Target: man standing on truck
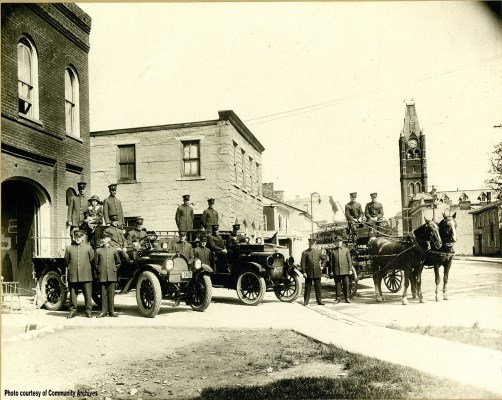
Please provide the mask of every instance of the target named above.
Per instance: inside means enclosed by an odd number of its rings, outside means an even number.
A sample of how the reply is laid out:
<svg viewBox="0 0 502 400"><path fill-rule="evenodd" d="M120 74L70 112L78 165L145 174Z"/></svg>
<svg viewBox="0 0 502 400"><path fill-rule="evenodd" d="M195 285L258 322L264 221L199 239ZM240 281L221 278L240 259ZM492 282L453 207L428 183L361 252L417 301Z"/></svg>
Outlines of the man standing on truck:
<svg viewBox="0 0 502 400"><path fill-rule="evenodd" d="M376 200L377 196L377 193L370 193L371 202L367 203L365 207L365 215L368 223L373 225L377 224L383 220L384 211L383 210L383 205Z"/></svg>
<svg viewBox="0 0 502 400"><path fill-rule="evenodd" d="M351 303L349 296L349 276L352 272L352 261L349 249L343 246L343 237L335 237L335 247L330 254L330 273L334 276L334 280L336 285L336 298L335 302L339 304L342 290L343 288L343 295L346 303Z"/></svg>
<svg viewBox="0 0 502 400"><path fill-rule="evenodd" d="M190 199L190 195L183 195L183 204L178 207L175 215L175 219L178 230L184 232L193 230L194 213L193 209L189 204Z"/></svg>
<svg viewBox="0 0 502 400"><path fill-rule="evenodd" d="M122 226L125 222L124 221L124 217L122 205L120 201L116 196L117 190L117 184L111 184L108 186L109 192L109 197L105 198L102 205L103 211L104 218L106 225L110 225L111 223L110 217L115 214L118 218L118 225Z"/></svg>
<svg viewBox="0 0 502 400"><path fill-rule="evenodd" d="M356 234L357 232L356 224L362 222L363 213L362 209L361 204L356 201L357 195L355 191L350 194L350 201L345 206L345 216L348 223L351 234Z"/></svg>
<svg viewBox="0 0 502 400"><path fill-rule="evenodd" d="M189 266L192 266L194 259L194 255L193 250L191 244L186 242L186 236L187 236L186 232L180 231L179 234L179 239L173 246L173 252L179 253L185 257Z"/></svg>
<svg viewBox="0 0 502 400"><path fill-rule="evenodd" d="M203 212L202 217L201 223L203 228L208 232L211 232L211 226L219 223L219 217L218 213L213 207L215 202L214 198L210 198L207 200L208 204L208 208Z"/></svg>
<svg viewBox="0 0 502 400"><path fill-rule="evenodd" d="M67 224L70 228L70 233L77 229L81 229L84 223L85 217L84 213L87 212L88 202L85 198L85 194L86 182L77 182L78 191L78 195L71 197L68 205L67 220Z"/></svg>
<svg viewBox="0 0 502 400"><path fill-rule="evenodd" d="M102 305L101 313L96 318L100 318L108 316L112 317L118 317L118 313L114 312L114 300L116 284L118 277L117 272L121 264L120 257L116 249L110 245L111 237L112 237L111 233L104 231L102 240L104 245L96 250L96 267L100 284Z"/></svg>
<svg viewBox="0 0 502 400"><path fill-rule="evenodd" d="M83 291L85 302L85 311L87 318L92 318L92 299L91 295L92 289L92 281L93 279L91 266L94 259L94 251L90 245L84 242L85 233L81 230L74 230L74 239L71 245L67 246L65 250L65 262L67 269L67 276L71 300L70 312L66 318L74 318L77 312L77 297L80 290Z"/></svg>
<svg viewBox="0 0 502 400"><path fill-rule="evenodd" d="M324 305L321 296L321 272L325 263L325 259L320 250L313 247L316 239L308 238L308 249L302 252L301 261L301 268L305 281L304 306L308 305L310 298L312 283L314 283L317 303L320 305Z"/></svg>

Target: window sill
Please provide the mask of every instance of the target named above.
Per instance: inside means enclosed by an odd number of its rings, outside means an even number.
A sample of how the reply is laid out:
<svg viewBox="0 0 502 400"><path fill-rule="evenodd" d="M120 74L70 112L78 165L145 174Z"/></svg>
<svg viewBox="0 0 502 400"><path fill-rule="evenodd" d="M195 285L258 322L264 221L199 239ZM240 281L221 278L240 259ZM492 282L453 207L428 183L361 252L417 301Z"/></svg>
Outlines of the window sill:
<svg viewBox="0 0 502 400"><path fill-rule="evenodd" d="M247 194L248 194L248 191L245 189L241 189L242 191L243 192Z"/></svg>
<svg viewBox="0 0 502 400"><path fill-rule="evenodd" d="M203 176L190 176L186 177L180 177L176 178L176 181L194 181L203 180L207 179Z"/></svg>
<svg viewBox="0 0 502 400"><path fill-rule="evenodd" d="M18 115L19 119L29 122L36 125L41 128L44 128L44 124L41 121L31 117L19 113Z"/></svg>
<svg viewBox="0 0 502 400"><path fill-rule="evenodd" d="M235 184L233 184L234 187L238 189L240 189L240 186L239 186Z"/></svg>
<svg viewBox="0 0 502 400"><path fill-rule="evenodd" d="M66 133L66 137L72 139L81 143L85 142L79 137L73 135L69 133Z"/></svg>
<svg viewBox="0 0 502 400"><path fill-rule="evenodd" d="M117 183L120 184L131 184L140 183L135 179L124 179L120 180L120 178Z"/></svg>

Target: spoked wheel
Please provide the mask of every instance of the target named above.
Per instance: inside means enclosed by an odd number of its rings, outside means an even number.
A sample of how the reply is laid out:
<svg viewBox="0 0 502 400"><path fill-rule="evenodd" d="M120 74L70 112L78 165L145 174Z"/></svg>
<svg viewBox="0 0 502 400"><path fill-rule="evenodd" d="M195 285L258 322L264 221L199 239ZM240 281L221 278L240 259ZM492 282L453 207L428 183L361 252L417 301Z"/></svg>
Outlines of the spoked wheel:
<svg viewBox="0 0 502 400"><path fill-rule="evenodd" d="M277 298L281 301L286 302L292 302L296 300L301 292L302 284L300 279L297 274L288 275L287 281L286 279L284 284L274 289L275 294Z"/></svg>
<svg viewBox="0 0 502 400"><path fill-rule="evenodd" d="M249 272L245 272L238 277L237 284L237 294L239 298L244 304L249 305L255 305L259 304L262 300L265 294L266 290L266 286L264 278L251 271L247 271Z"/></svg>
<svg viewBox="0 0 502 400"><path fill-rule="evenodd" d="M190 287L187 295L189 304L193 310L201 312L207 309L211 301L212 295L212 284L209 275L203 275L197 277L194 281L190 283Z"/></svg>
<svg viewBox="0 0 502 400"><path fill-rule="evenodd" d="M67 297L67 293L66 288L61 278L61 276L58 272L51 270L53 271L49 271L41 277L39 281L39 285L42 296L45 300L44 306L47 310L56 311L62 309L66 301Z"/></svg>
<svg viewBox="0 0 502 400"><path fill-rule="evenodd" d="M159 312L162 298L162 293L159 280L152 271L143 271L138 279L136 287L136 297L138 308L142 316L154 318Z"/></svg>
<svg viewBox="0 0 502 400"><path fill-rule="evenodd" d="M395 293L399 291L401 289L402 285L403 275L403 271L399 270L393 270L388 272L384 278L384 282L387 288L391 293Z"/></svg>

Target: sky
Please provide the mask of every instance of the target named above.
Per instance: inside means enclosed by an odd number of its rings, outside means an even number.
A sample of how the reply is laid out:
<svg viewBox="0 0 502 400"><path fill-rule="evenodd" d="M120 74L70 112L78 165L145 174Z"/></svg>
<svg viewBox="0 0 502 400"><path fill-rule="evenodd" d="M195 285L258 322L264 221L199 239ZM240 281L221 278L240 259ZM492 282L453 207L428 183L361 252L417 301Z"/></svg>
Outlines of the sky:
<svg viewBox="0 0 502 400"><path fill-rule="evenodd" d="M286 198L305 197L314 192L332 196L342 204L348 202L348 192L358 191L358 200L364 205L369 199L369 193L378 192L388 218L401 209L398 142L403 123L406 101L415 103L420 125L427 140L428 183L441 190L480 189L488 177L489 159L494 145L502 140L502 116L502 24L479 3L463 2L271 2L265 3L164 3L78 4L92 17L91 46L89 57L91 131L218 119L218 110L233 110L266 148L262 156L263 182L273 182L276 190L284 190Z"/></svg>

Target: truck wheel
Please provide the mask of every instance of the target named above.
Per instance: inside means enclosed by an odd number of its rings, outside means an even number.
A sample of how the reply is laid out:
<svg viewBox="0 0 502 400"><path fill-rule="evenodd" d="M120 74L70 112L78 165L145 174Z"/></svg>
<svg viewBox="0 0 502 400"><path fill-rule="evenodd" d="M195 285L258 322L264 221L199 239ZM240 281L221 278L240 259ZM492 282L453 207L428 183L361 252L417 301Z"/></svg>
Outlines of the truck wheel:
<svg viewBox="0 0 502 400"><path fill-rule="evenodd" d="M284 282L284 286L279 287L274 289L275 294L277 298L281 301L286 302L292 302L296 300L301 292L302 284L300 279L297 274L292 274L288 276L288 281Z"/></svg>
<svg viewBox="0 0 502 400"><path fill-rule="evenodd" d="M358 280L355 278L353 278L353 275L350 275L349 280L349 297L352 298L356 295L358 287Z"/></svg>
<svg viewBox="0 0 502 400"><path fill-rule="evenodd" d="M203 275L199 276L191 283L188 295L189 295L189 301L190 305L193 310L201 312L206 310L210 304L212 296L212 284L209 275Z"/></svg>
<svg viewBox="0 0 502 400"><path fill-rule="evenodd" d="M249 305L255 305L259 304L262 300L265 294L266 290L266 286L264 278L255 273L256 272L248 271L242 274L238 277L237 284L237 294L239 298L244 304Z"/></svg>
<svg viewBox="0 0 502 400"><path fill-rule="evenodd" d="M61 310L66 302L67 298L67 291L60 274L56 271L50 270L42 276L39 280L39 285L42 296L45 301L44 306L47 310L56 311Z"/></svg>
<svg viewBox="0 0 502 400"><path fill-rule="evenodd" d="M136 299L139 310L142 316L152 318L156 316L160 309L162 297L162 293L159 280L155 274L150 271L143 271L139 277L136 286Z"/></svg>

